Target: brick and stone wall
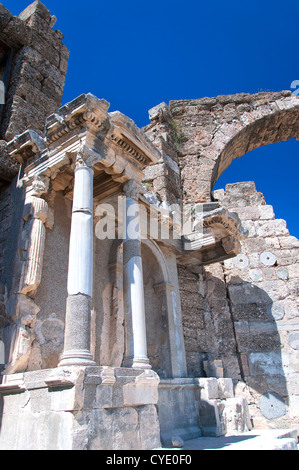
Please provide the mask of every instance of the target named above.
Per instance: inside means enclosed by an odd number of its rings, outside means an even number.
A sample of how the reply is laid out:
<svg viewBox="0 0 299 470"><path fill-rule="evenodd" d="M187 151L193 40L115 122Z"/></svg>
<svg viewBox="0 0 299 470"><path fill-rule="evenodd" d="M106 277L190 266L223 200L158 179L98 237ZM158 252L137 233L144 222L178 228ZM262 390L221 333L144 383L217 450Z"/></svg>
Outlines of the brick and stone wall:
<svg viewBox="0 0 299 470"><path fill-rule="evenodd" d="M235 335L233 328L222 263L217 263L203 268L199 274L192 273L184 267L179 267L178 271L182 309L185 344L188 372L190 376L209 377L232 377L236 379L241 379Z"/></svg>
<svg viewBox="0 0 299 470"><path fill-rule="evenodd" d="M224 262L224 274L240 363L242 376L248 385L252 396L251 405L252 415L262 412L262 418L255 417L256 422L260 424L268 417L277 426L291 425L298 420L299 381L298 354L298 342L299 336L298 317L299 240L290 235L284 220L275 218L273 207L267 204L262 194L256 191L254 182L227 185L225 191L214 191L214 197L220 199L223 205L238 213L243 225L248 231L248 236L242 243L242 253L235 258ZM268 410L263 405L263 397L270 393L271 406Z"/></svg>
<svg viewBox="0 0 299 470"><path fill-rule="evenodd" d="M43 131L46 117L57 110L61 105L69 52L61 40L63 36L60 31L54 31L52 28L55 23L55 19L41 2L35 1L29 6L17 17L13 16L2 4L0 8L0 28L1 38L13 51L13 55L6 94L6 100L4 114L1 125L1 136L7 141L11 140L14 136L23 132L29 128L36 130Z"/></svg>
<svg viewBox="0 0 299 470"><path fill-rule="evenodd" d="M59 31L52 30L56 19L40 1L36 0L16 17L12 14L0 3L0 30L1 40L11 51L6 84L5 103L1 112L0 127L0 164L0 180L11 181L18 171L18 165L9 159L4 144L28 129L32 129L43 133L46 117L57 111L62 102L62 98L68 61L69 51L62 42L63 34Z"/></svg>
<svg viewBox="0 0 299 470"><path fill-rule="evenodd" d="M214 191L213 197L225 207L237 212L248 235L242 242L242 251L237 257L202 268L202 274L195 275L183 268L179 268L179 274L186 350L188 365L188 372L193 375L222 376L244 381L247 387L250 412L257 427L271 425L283 427L293 426L298 420L298 403L299 397L298 378L298 339L299 335L298 318L299 240L290 235L284 220L275 218L273 207L267 204L262 194L256 190L254 181L227 185L225 190Z"/></svg>

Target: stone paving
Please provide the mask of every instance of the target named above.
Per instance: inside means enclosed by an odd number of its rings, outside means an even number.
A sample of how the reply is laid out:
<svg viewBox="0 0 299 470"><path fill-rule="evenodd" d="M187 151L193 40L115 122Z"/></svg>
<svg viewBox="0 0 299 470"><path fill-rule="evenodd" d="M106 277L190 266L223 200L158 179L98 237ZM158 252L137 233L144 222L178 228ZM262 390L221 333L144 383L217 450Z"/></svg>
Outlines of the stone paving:
<svg viewBox="0 0 299 470"><path fill-rule="evenodd" d="M232 434L220 437L204 437L187 441L185 441L183 449L186 450L298 450L297 443L297 434L295 430L255 430L257 429L248 432Z"/></svg>

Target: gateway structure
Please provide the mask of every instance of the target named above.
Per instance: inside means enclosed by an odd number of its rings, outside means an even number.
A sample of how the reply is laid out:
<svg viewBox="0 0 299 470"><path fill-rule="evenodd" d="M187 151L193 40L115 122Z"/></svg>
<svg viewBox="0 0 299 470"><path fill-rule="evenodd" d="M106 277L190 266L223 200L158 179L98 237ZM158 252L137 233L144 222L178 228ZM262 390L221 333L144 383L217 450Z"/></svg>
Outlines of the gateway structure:
<svg viewBox="0 0 299 470"><path fill-rule="evenodd" d="M1 257L1 327L2 403L0 445L1 449L152 449L170 443L175 434L184 439L204 435L223 435L234 430L243 431L256 427L295 428L298 423L298 255L299 241L289 234L284 221L275 219L273 211L251 182L228 185L225 190L212 191L214 183L234 158L262 145L298 137L299 101L289 92L233 95L163 103L149 111L151 123L144 129L137 128L133 121L119 112L109 112L109 102L87 93L60 108L68 55L60 31L52 31L55 19L43 4L37 0L16 18L0 5L1 59L5 71L6 100L1 113Z"/></svg>

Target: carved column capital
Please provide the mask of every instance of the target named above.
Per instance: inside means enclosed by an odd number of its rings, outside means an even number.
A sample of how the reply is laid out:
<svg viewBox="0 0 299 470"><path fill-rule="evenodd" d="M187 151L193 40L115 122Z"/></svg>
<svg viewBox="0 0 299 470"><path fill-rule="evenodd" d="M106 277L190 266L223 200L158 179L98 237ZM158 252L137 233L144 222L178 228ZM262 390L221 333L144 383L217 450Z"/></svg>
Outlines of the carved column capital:
<svg viewBox="0 0 299 470"><path fill-rule="evenodd" d="M86 157L85 159L84 153L82 149L80 149L77 154L75 164L75 170L82 167L88 167L86 161Z"/></svg>
<svg viewBox="0 0 299 470"><path fill-rule="evenodd" d="M31 196L40 197L47 194L49 190L50 177L43 175L37 175L32 179L27 179L26 176L23 180L23 183L26 189L26 198Z"/></svg>
<svg viewBox="0 0 299 470"><path fill-rule="evenodd" d="M82 144L77 153L77 154L75 162L75 169L77 169L81 167L85 167L91 171L93 171L92 168L94 164L95 164L97 160L96 158L96 154L86 146Z"/></svg>

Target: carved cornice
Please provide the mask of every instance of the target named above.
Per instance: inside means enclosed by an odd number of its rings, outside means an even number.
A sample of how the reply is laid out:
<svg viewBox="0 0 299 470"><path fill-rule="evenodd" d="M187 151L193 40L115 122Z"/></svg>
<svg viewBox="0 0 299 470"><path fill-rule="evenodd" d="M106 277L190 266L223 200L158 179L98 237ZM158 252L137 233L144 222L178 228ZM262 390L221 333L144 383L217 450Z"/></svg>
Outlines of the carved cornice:
<svg viewBox="0 0 299 470"><path fill-rule="evenodd" d="M109 103L105 100L100 100L91 94L81 96L59 109L59 114L53 114L47 119L46 126L46 136L47 144L50 146L68 134L76 130L90 131L91 137L95 149L98 149L99 141L108 147L114 147L116 154L123 155L132 160L137 166L142 168L156 162L160 157L160 153L131 119L119 112L108 113Z"/></svg>
<svg viewBox="0 0 299 470"><path fill-rule="evenodd" d="M111 140L114 142L124 150L129 153L132 158L134 158L143 165L146 166L150 164L151 164L151 162L150 158L146 156L143 152L137 149L132 142L129 142L127 138L123 136L119 136L114 133L111 136Z"/></svg>
<svg viewBox="0 0 299 470"><path fill-rule="evenodd" d="M229 211L228 209L219 206L219 202L206 203L196 204L193 206L194 218L194 224L193 222L194 231L200 231L211 228L213 231L218 225L218 232L222 229L226 232L239 238L240 238L247 234L242 229L241 221L239 218L237 213Z"/></svg>
<svg viewBox="0 0 299 470"><path fill-rule="evenodd" d="M119 185L131 179L141 180L143 175L142 171L147 166L157 162L160 158L160 153L133 121L118 111L108 113L109 104L106 100L97 98L89 93L82 95L59 109L58 113L50 115L46 121L44 137L30 130L19 136L7 145L9 154L25 165L23 182L26 186L31 185L32 181L42 178L55 179L60 170L73 165L75 156L80 153L86 165L90 167L99 166L100 170L110 175Z"/></svg>
<svg viewBox="0 0 299 470"><path fill-rule="evenodd" d="M51 144L58 140L65 135L70 132L79 127L84 127L84 125L91 125L98 129L102 128L104 119L100 119L96 114L90 111L86 110L86 111L75 116L71 116L68 120L58 121L51 128L48 128L47 139L47 143Z"/></svg>
<svg viewBox="0 0 299 470"><path fill-rule="evenodd" d="M11 157L13 157L21 163L26 163L30 158L34 157L39 153L46 149L46 143L45 139L36 132L32 130L28 130L23 133L17 136L11 141L7 145L7 149Z"/></svg>
<svg viewBox="0 0 299 470"><path fill-rule="evenodd" d="M217 262L236 256L241 250L240 240L246 235L242 228L241 222L237 214L219 206L219 203L207 203L205 204L198 204L194 206L195 217L194 230L191 234L185 235L183 240L184 252L177 257L179 263L188 266L192 269L196 269L200 266Z"/></svg>
<svg viewBox="0 0 299 470"><path fill-rule="evenodd" d="M237 214L228 210L224 208L220 208L207 214L203 219L203 228L212 227L218 225L222 226L227 232L240 238L245 234L242 231L241 222Z"/></svg>
<svg viewBox="0 0 299 470"><path fill-rule="evenodd" d="M157 149L131 119L117 111L108 114L109 104L105 99L99 99L89 93L82 95L59 109L58 113L50 115L46 120L45 133L43 137L33 131L29 130L17 137L8 144L8 153L22 163L26 163L25 174L30 179L36 175L48 174L52 176L55 172L55 167L59 168L65 164L66 154L76 154L81 148L88 161L89 166L99 163L107 173L121 179L121 183L131 179L137 171L142 179L142 171L145 167L158 161L161 155Z"/></svg>
<svg viewBox="0 0 299 470"><path fill-rule="evenodd" d="M118 146L125 150L130 155L140 163L144 167L153 163L157 163L161 156L159 151L148 138L135 124L131 119L118 111L109 114L109 116L111 127L110 139L116 142Z"/></svg>

